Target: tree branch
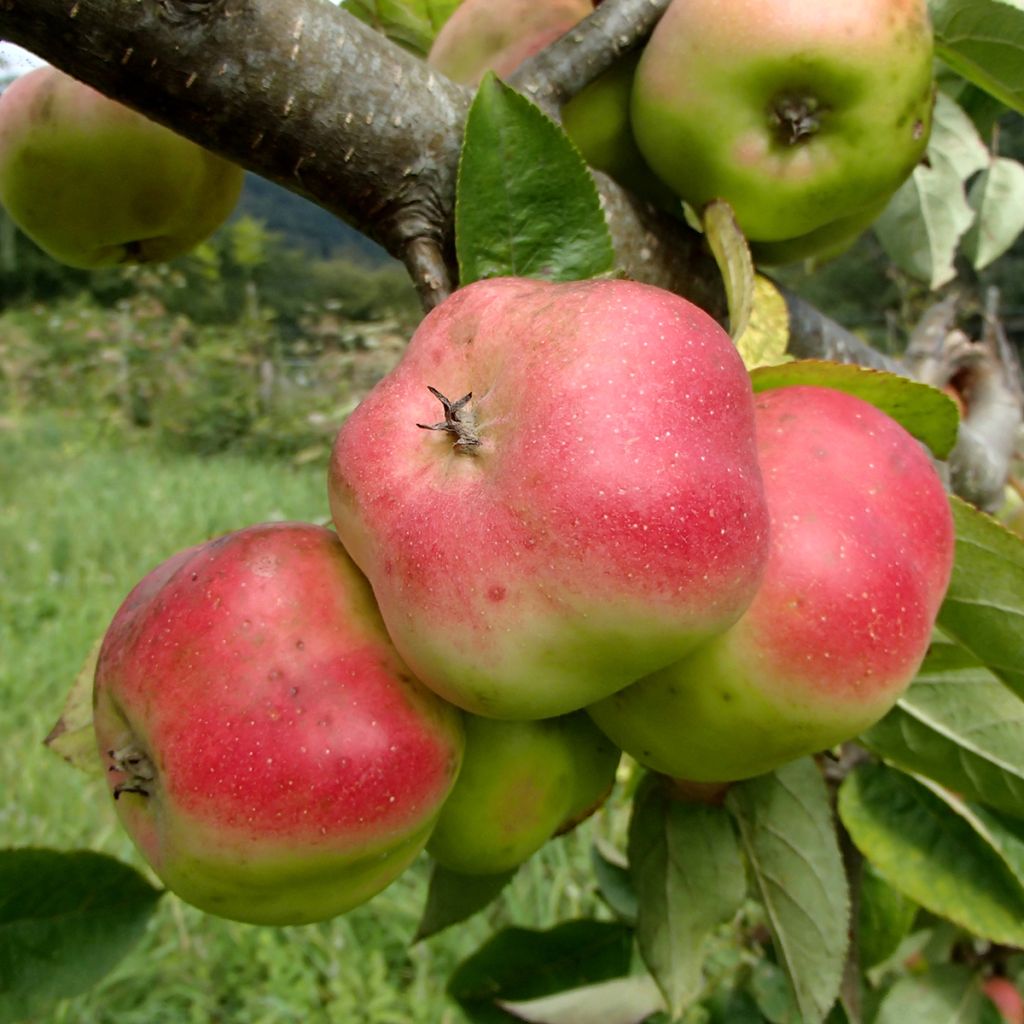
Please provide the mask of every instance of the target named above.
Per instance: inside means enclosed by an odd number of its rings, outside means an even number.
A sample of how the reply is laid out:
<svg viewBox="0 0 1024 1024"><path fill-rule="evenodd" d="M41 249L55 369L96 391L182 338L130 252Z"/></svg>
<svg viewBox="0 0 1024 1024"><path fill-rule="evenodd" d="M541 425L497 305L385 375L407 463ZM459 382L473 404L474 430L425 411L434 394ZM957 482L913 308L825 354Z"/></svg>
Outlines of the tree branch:
<svg viewBox="0 0 1024 1024"><path fill-rule="evenodd" d="M560 107L611 66L615 60L644 41L668 6L671 0L627 0L627 2L605 2L577 27L522 64L510 78L510 84L550 113L557 113Z"/></svg>

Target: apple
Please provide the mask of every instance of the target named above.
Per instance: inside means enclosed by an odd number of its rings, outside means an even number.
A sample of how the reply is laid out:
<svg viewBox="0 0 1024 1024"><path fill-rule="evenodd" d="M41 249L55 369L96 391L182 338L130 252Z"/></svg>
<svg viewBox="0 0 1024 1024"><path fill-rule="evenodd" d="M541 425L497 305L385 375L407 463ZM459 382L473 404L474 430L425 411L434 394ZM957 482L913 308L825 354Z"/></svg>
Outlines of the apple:
<svg viewBox="0 0 1024 1024"><path fill-rule="evenodd" d="M778 266L811 259L821 262L832 259L847 251L881 214L888 204L889 197L885 196L879 203L867 207L853 215L837 218L812 231L794 238L773 242L752 242L750 246L753 259L759 266Z"/></svg>
<svg viewBox="0 0 1024 1024"><path fill-rule="evenodd" d="M997 1008L1005 1024L1024 1024L1024 999L1016 986L1010 979L1000 976L993 976L988 978L983 982L982 989L985 994Z"/></svg>
<svg viewBox="0 0 1024 1024"><path fill-rule="evenodd" d="M753 776L856 736L887 712L913 678L927 650L935 618L951 573L954 537L951 511L940 479L921 445L891 418L859 398L821 387L793 386L756 395L758 449L771 522L771 550L761 586L749 608L735 625L674 665L654 673L590 708L593 719L617 745L647 767L671 776L705 782L725 782Z"/></svg>
<svg viewBox="0 0 1024 1024"><path fill-rule="evenodd" d="M0 95L0 202L20 229L55 260L77 268L94 268L124 263L163 261L186 252L213 233L235 208L243 183L243 170L53 68L42 66L20 77Z"/></svg>
<svg viewBox="0 0 1024 1024"><path fill-rule="evenodd" d="M247 528L179 553L148 574L127 597L104 636L94 680L94 726L119 818L142 854L169 889L210 914L253 923L299 924L334 917L373 896L397 876L422 849L459 769L462 746L461 715L414 680L387 638L368 587L330 530L302 523L274 523Z"/></svg>
<svg viewBox="0 0 1024 1024"><path fill-rule="evenodd" d="M567 283L499 277L460 288L421 322L398 365L365 398L337 433L329 471L330 506L339 537L372 585L392 641L418 678L451 702L486 717L521 719L549 717L576 710L677 659L736 620L754 595L767 553L767 517L754 440L753 404L749 377L727 333L702 310L668 291L619 279Z"/></svg>
<svg viewBox="0 0 1024 1024"><path fill-rule="evenodd" d="M466 744L461 772L453 790L443 807L426 849L436 861L451 870L467 874L495 874L516 868L555 835L576 825L598 807L612 787L621 754L582 711L565 716L535 721L504 721L471 715L465 717Z"/></svg>
<svg viewBox="0 0 1024 1024"><path fill-rule="evenodd" d="M677 216L683 215L681 205L673 192L648 167L635 142L630 121L630 103L633 79L640 51L634 51L621 58L565 104L561 110L562 126L589 165L605 173L638 196Z"/></svg>
<svg viewBox="0 0 1024 1024"><path fill-rule="evenodd" d="M932 76L933 38L925 0L821 0L813 5L798 0L673 0L648 41L637 68L632 95L632 125L637 144L654 172L696 210L715 198L728 200L744 233L754 242L777 242L805 236L838 219L854 218L891 196L923 155L930 129L934 92Z"/></svg>
<svg viewBox="0 0 1024 1024"><path fill-rule="evenodd" d="M486 71L492 70L502 78L511 73L524 61L560 37L594 10L593 0L464 0L444 24L434 40L427 58L428 62L455 82L477 86Z"/></svg>

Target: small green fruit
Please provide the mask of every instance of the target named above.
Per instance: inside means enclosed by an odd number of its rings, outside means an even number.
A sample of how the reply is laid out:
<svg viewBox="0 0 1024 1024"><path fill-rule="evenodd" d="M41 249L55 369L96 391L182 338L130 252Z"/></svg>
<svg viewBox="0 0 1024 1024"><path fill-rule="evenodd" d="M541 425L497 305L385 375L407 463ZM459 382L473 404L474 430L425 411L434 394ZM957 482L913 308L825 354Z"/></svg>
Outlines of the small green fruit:
<svg viewBox="0 0 1024 1024"><path fill-rule="evenodd" d="M436 861L448 869L466 874L493 874L516 868L557 833L567 831L599 806L613 784L619 753L583 712L557 718L531 721L502 721L466 715L466 745L462 769L454 788L444 805L427 848Z"/></svg>
<svg viewBox="0 0 1024 1024"><path fill-rule="evenodd" d="M67 265L87 269L126 263L164 261L188 251L214 232L234 209L243 185L243 170L51 67L42 67L18 78L0 97L0 202L23 232L53 258Z"/></svg>

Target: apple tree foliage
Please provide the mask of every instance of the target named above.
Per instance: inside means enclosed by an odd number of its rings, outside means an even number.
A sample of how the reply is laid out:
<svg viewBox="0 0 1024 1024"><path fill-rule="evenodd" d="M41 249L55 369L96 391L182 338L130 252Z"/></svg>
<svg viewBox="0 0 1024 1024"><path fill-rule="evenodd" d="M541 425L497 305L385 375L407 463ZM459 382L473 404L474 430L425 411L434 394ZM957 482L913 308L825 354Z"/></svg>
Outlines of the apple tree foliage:
<svg viewBox="0 0 1024 1024"><path fill-rule="evenodd" d="M852 743L716 792L674 794L652 778L630 772L613 799L629 816L619 835L603 836L592 848L592 879L608 907L607 919L567 921L546 932L511 927L494 936L448 978L448 992L471 1021L627 1024L644 1021L835 1024L997 1021L981 982L992 969L1007 970L1024 944L1024 541L959 497L951 497L958 538L953 576L930 651L914 683L888 716ZM1006 108L1024 112L1024 4L1019 0L932 0L941 87L929 153L875 225L892 261L934 289L954 279L958 257L980 269L1000 257L1024 228L1024 168L998 154L996 119ZM457 280L464 283L503 273L566 281L609 274L622 264L595 181L558 126L522 95L491 76L466 106L457 172L450 197ZM160 893L128 866L90 852L14 848L0 853L0 1021L20 1020L95 983L139 937ZM960 446L956 406L946 396L863 356L871 368L794 357L799 329L777 291L756 275L727 211L709 210L702 224L727 284L728 318L757 390L810 382L853 392L887 412L944 461ZM458 924L493 901L513 874L467 878L435 866L416 942ZM455 4L449 0L350 0L348 10L406 49L422 52ZM49 743L70 762L93 770L87 663ZM0 6L0 34L30 45L47 17L11 0ZM380 235L417 275L435 264L381 228ZM56 43L52 56L72 71L93 67L95 56ZM351 217L355 206L325 196L316 181L305 192ZM112 93L125 91L119 78L98 76ZM169 21L182 5L164 3ZM185 130L203 134L182 114ZM276 174L271 160L255 169Z"/></svg>

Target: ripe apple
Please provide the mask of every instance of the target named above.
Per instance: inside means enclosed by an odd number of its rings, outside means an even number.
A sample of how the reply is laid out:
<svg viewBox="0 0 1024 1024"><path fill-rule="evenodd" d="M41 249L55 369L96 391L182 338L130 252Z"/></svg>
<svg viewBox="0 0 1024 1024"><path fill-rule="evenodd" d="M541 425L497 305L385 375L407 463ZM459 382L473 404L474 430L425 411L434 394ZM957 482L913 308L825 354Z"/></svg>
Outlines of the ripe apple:
<svg viewBox="0 0 1024 1024"><path fill-rule="evenodd" d="M179 553L154 570L135 587L116 614L104 638L95 675L94 727L121 822L159 877L183 899L212 914L252 923L295 924L330 918L368 899L394 879L421 850L458 772L463 741L459 713L416 682L389 643L368 587L330 530L300 522L253 526Z"/></svg>
<svg viewBox="0 0 1024 1024"><path fill-rule="evenodd" d="M1005 1024L1024 1024L1024 999L1016 986L1010 979L1000 976L993 976L984 981L982 987L984 994L995 1004Z"/></svg>
<svg viewBox="0 0 1024 1024"><path fill-rule="evenodd" d="M243 170L51 67L42 67L21 76L0 95L0 202L23 232L54 259L76 268L94 268L123 263L162 261L189 251L217 229L235 207L243 184Z"/></svg>
<svg viewBox="0 0 1024 1024"><path fill-rule="evenodd" d="M477 85L486 71L491 70L503 77L511 73L524 61L563 35L595 9L591 0L464 0L444 24L435 39L428 55L428 62L454 81L469 85Z"/></svg>
<svg viewBox="0 0 1024 1024"><path fill-rule="evenodd" d="M824 0L811 4L798 0L673 0L649 39L638 66L632 96L632 122L637 144L656 174L697 210L715 197L731 203L741 228L753 242L776 242L806 235L837 219L854 217L890 197L922 156L929 135L933 101L933 39L925 0Z"/></svg>
<svg viewBox="0 0 1024 1024"><path fill-rule="evenodd" d="M787 761L854 737L886 713L912 679L924 656L951 571L954 538L951 512L941 481L921 446L895 421L859 398L824 388L801 386L769 391L756 396L758 448L771 522L771 549L763 581L752 604L734 626L682 660L643 679L591 708L592 717L611 739L641 763L667 775L706 782L731 781L766 772Z"/></svg>
<svg viewBox="0 0 1024 1024"><path fill-rule="evenodd" d="M756 591L767 550L767 517L755 450L750 380L727 334L707 314L675 294L623 279L560 283L501 277L477 282L454 293L422 321L402 359L353 412L337 435L330 466L329 499L339 537L374 588L390 636L416 676L441 695L475 714L508 719L549 717L578 709L675 660L737 619Z"/></svg>
<svg viewBox="0 0 1024 1024"><path fill-rule="evenodd" d="M439 816L426 849L437 862L452 870L467 874L493 874L516 868L556 834L575 826L598 807L612 787L620 754L583 711L560 717L533 721L503 721L471 715L465 717L466 746L460 775Z"/></svg>

